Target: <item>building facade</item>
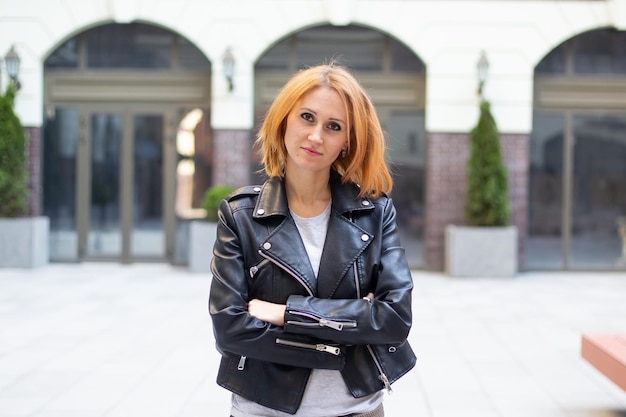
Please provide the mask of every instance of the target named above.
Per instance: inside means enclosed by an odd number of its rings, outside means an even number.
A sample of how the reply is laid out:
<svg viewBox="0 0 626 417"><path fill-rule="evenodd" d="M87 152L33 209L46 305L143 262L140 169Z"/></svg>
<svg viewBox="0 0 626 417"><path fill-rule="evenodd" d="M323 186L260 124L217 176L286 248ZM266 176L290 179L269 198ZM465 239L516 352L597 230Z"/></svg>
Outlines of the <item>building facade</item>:
<svg viewBox="0 0 626 417"><path fill-rule="evenodd" d="M201 215L202 193L211 185L241 185L263 181L254 147L255 132L274 95L290 75L304 66L335 60L351 68L370 93L386 133L395 185L393 193L403 240L412 268L443 270L446 225L462 223L469 133L478 119L477 60L484 50L490 65L483 91L497 122L508 172L511 222L519 228L520 269L624 270L626 261L626 0L548 1L502 0L211 0L207 1L137 0L24 0L18 3L0 0L0 54L14 46L21 59L20 85L15 108L28 132L30 212L50 217L50 252L52 261L108 260L126 262L151 260L186 263L188 223ZM0 81L4 88L8 81L4 67Z"/></svg>

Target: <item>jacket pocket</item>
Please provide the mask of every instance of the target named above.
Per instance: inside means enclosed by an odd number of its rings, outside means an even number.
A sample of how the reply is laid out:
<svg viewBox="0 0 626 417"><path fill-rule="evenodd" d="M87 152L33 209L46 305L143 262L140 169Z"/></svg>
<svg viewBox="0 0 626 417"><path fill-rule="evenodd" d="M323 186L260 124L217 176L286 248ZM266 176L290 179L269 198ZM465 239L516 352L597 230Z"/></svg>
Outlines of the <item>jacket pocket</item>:
<svg viewBox="0 0 626 417"><path fill-rule="evenodd" d="M303 349L314 350L331 354L337 356L342 355L342 349L338 346L320 343L312 344L314 343L307 343L289 340L277 338L276 343L280 345L297 348Z"/></svg>
<svg viewBox="0 0 626 417"><path fill-rule="evenodd" d="M357 324L356 321L340 321L332 320L322 317L310 313L292 310L288 310L288 315L300 317L311 321L287 320L285 324L306 327L328 327L338 331L342 331L344 327L356 328Z"/></svg>

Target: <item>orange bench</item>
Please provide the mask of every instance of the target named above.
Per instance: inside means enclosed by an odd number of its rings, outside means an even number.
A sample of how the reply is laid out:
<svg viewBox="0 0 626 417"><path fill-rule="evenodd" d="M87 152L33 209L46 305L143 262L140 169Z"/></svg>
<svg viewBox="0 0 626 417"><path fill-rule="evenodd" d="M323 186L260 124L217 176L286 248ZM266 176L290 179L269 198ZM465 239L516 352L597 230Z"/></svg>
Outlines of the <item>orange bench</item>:
<svg viewBox="0 0 626 417"><path fill-rule="evenodd" d="M626 333L622 334L583 334L582 339L582 357L599 371L621 388L622 390L626 391Z"/></svg>

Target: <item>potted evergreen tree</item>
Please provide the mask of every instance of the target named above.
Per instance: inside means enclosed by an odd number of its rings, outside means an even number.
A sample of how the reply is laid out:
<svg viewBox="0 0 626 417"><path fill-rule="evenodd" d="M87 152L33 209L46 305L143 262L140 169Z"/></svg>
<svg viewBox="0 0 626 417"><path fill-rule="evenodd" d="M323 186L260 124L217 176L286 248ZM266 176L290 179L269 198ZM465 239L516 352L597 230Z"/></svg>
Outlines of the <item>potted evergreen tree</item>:
<svg viewBox="0 0 626 417"><path fill-rule="evenodd" d="M508 190L507 171L501 153L500 139L496 123L492 115L489 102L481 99L479 121L470 134L470 157L468 163L468 182L465 197L465 212L466 226L448 225L446 232L446 269L449 274L455 276L513 276L517 271L517 228L509 225L510 209L508 199Z"/></svg>
<svg viewBox="0 0 626 417"><path fill-rule="evenodd" d="M16 92L15 84L11 83L8 87L4 95L0 94L0 267L31 268L41 266L48 263L48 241L49 225L47 217L27 217L27 204L28 190L26 186L26 134L18 117L14 112L13 108Z"/></svg>
<svg viewBox="0 0 626 417"><path fill-rule="evenodd" d="M205 219L192 221L190 224L189 265L189 271L197 273L205 273L210 272L210 265L214 243L217 231L218 213L219 206L222 200L235 190L235 187L224 185L216 185L207 189L204 194L202 206L206 213Z"/></svg>

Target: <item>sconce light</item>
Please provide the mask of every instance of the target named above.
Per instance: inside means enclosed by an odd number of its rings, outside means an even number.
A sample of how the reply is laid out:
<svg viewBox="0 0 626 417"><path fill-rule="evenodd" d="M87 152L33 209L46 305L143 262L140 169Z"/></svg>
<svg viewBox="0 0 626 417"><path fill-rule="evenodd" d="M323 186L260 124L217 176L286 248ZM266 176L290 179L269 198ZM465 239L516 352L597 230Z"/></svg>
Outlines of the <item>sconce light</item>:
<svg viewBox="0 0 626 417"><path fill-rule="evenodd" d="M478 95L482 100L483 92L483 88L487 78L489 66L489 63L487 59L485 51L483 50L480 55L477 65L478 87Z"/></svg>
<svg viewBox="0 0 626 417"><path fill-rule="evenodd" d="M7 53L4 58L5 64L7 71L9 77L14 86L16 91L20 90L21 84L18 78L20 66L20 58L12 45L10 49Z"/></svg>
<svg viewBox="0 0 626 417"><path fill-rule="evenodd" d="M224 75L228 84L228 91L232 92L234 88L234 84L233 82L235 63L235 58L230 47L228 47L223 55L222 60Z"/></svg>

